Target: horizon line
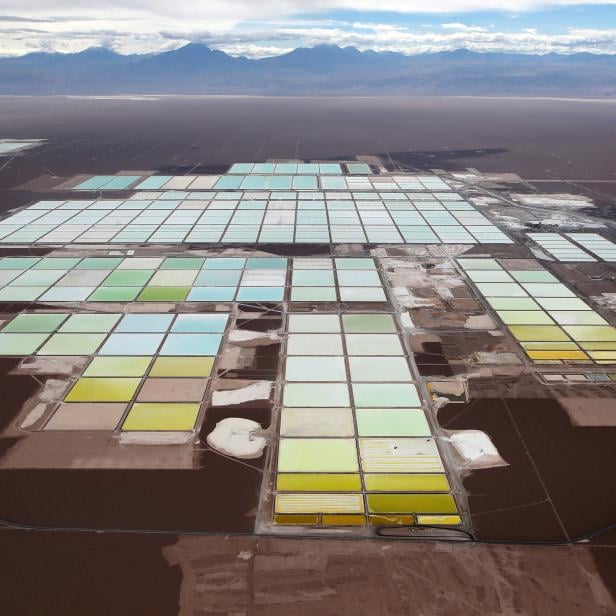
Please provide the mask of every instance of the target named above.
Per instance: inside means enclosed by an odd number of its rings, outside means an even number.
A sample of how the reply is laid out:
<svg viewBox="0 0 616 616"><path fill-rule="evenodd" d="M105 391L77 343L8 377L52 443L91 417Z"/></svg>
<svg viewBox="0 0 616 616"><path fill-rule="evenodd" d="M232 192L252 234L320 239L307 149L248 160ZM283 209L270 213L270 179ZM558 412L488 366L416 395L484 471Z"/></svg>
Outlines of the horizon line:
<svg viewBox="0 0 616 616"><path fill-rule="evenodd" d="M244 59L251 61L257 61L284 56L299 50L312 50L320 48L326 48L344 50L354 50L360 53L393 54L406 57L410 57L457 53L462 52L479 55L517 55L533 57L559 56L589 55L610 57L616 55L616 51L612 53L606 52L582 51L560 52L553 51L542 53L537 52L509 51L486 51L476 50L463 46L446 50L411 53L406 53L399 51L381 51L371 48L363 49L350 45L344 47L334 44L323 43L312 46L301 46L275 55L253 58L243 55L234 55L202 42L190 41L175 48L151 52L135 53L124 53L117 51L111 47L99 46L90 46L78 51L70 52L41 50L28 52L23 54L7 55L0 55L0 60L21 58L33 55L44 55L75 56L93 50L105 50L122 57L147 57L166 54L183 49L190 46L199 46L225 55L231 58Z"/></svg>

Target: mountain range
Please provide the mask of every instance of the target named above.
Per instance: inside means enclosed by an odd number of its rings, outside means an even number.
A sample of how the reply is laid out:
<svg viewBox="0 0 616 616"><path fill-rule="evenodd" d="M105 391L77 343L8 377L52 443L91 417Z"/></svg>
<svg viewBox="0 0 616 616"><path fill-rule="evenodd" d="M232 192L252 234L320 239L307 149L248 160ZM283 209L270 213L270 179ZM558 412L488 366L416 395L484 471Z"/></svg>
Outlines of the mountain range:
<svg viewBox="0 0 616 616"><path fill-rule="evenodd" d="M144 55L124 55L99 47L72 54L37 52L18 57L0 58L0 94L31 95L69 94L78 95L161 94L290 95L450 95L616 97L616 56L585 53L533 55L505 53L479 53L466 50L408 55L391 52L361 51L355 48L324 44L311 48L300 48L278 56L259 59L232 56L198 43L190 43L176 50Z"/></svg>

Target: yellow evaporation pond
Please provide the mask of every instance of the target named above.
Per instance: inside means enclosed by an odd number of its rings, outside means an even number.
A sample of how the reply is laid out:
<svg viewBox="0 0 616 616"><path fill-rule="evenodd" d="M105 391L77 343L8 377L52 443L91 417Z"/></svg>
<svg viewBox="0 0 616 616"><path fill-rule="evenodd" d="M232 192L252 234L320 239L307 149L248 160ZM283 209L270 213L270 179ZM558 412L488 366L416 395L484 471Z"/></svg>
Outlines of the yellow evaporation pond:
<svg viewBox="0 0 616 616"><path fill-rule="evenodd" d="M413 492L445 492L450 489L449 482L444 474L365 474L364 479L367 491L372 491Z"/></svg>
<svg viewBox="0 0 616 616"><path fill-rule="evenodd" d="M151 357L95 357L84 373L84 377L138 377L143 376L146 372L151 360Z"/></svg>
<svg viewBox="0 0 616 616"><path fill-rule="evenodd" d="M616 351L616 342L580 342L579 346L588 351Z"/></svg>
<svg viewBox="0 0 616 616"><path fill-rule="evenodd" d="M589 353L592 359L599 361L605 362L609 362L616 361L616 351L594 351Z"/></svg>
<svg viewBox="0 0 616 616"><path fill-rule="evenodd" d="M442 516L436 515L418 515L417 520L418 524L423 525L460 525L462 522L460 516L452 515L446 515Z"/></svg>
<svg viewBox="0 0 616 616"><path fill-rule="evenodd" d="M526 351L579 351L579 346L573 342L522 342L521 345Z"/></svg>
<svg viewBox="0 0 616 616"><path fill-rule="evenodd" d="M279 448L278 461L278 472L308 472L351 473L359 471L355 439L315 439L281 439Z"/></svg>
<svg viewBox="0 0 616 616"><path fill-rule="evenodd" d="M362 490L360 476L351 474L316 474L279 474L277 477L277 491L283 491L300 492L304 491L311 492L356 492Z"/></svg>
<svg viewBox="0 0 616 616"><path fill-rule="evenodd" d="M201 406L195 403L134 403L123 425L121 430L132 431L184 431L193 429Z"/></svg>
<svg viewBox="0 0 616 616"><path fill-rule="evenodd" d="M510 325L509 329L515 338L522 341L569 341L569 338L562 329L556 326L552 326Z"/></svg>
<svg viewBox="0 0 616 616"><path fill-rule="evenodd" d="M416 523L414 516L410 515L370 515L369 519L371 526L414 526Z"/></svg>
<svg viewBox="0 0 616 616"><path fill-rule="evenodd" d="M274 515L274 523L280 525L315 525L319 523L319 515L288 515L283 514L279 515Z"/></svg>
<svg viewBox="0 0 616 616"><path fill-rule="evenodd" d="M68 402L127 402L131 400L141 380L138 378L80 378L75 384L64 400Z"/></svg>
<svg viewBox="0 0 616 616"><path fill-rule="evenodd" d="M365 516L361 515L326 515L328 514L322 516L322 525L349 526L364 525L366 521Z"/></svg>
<svg viewBox="0 0 616 616"><path fill-rule="evenodd" d="M616 341L616 328L609 326L563 326L563 329L575 340L599 342L610 341Z"/></svg>
<svg viewBox="0 0 616 616"><path fill-rule="evenodd" d="M582 351L555 351L527 351L527 355L534 360L583 360L588 359L588 355Z"/></svg>
<svg viewBox="0 0 616 616"><path fill-rule="evenodd" d="M151 370L148 376L165 377L205 377L210 376L214 363L215 357L157 357Z"/></svg>
<svg viewBox="0 0 616 616"><path fill-rule="evenodd" d="M424 438L360 438L360 448L363 470L368 473L443 473L443 465L436 445L432 439Z"/></svg>
<svg viewBox="0 0 616 616"><path fill-rule="evenodd" d="M363 498L362 494L350 493L320 494L302 494L280 493L276 495L275 508L276 513L300 514L319 513L363 513L364 509Z"/></svg>
<svg viewBox="0 0 616 616"><path fill-rule="evenodd" d="M455 501L451 495L447 494L367 494L368 509L372 513L457 513L457 509Z"/></svg>

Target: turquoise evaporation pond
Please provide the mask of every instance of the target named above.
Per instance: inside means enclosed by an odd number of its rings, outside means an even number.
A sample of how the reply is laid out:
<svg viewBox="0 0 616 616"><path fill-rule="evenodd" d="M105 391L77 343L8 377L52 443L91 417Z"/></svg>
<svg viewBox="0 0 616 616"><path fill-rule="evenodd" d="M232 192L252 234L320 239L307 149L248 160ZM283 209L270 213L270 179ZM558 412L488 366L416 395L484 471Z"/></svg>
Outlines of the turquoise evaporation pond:
<svg viewBox="0 0 616 616"><path fill-rule="evenodd" d="M74 187L75 189L82 190L95 190L100 188L115 178L115 176L112 175L108 176L95 176L85 181Z"/></svg>
<svg viewBox="0 0 616 616"><path fill-rule="evenodd" d="M279 176L277 177L271 177L269 181L268 188L272 190L290 190L292 186L292 176Z"/></svg>
<svg viewBox="0 0 616 616"><path fill-rule="evenodd" d="M315 176L295 176L293 179L293 188L297 190L315 190L318 188L317 177Z"/></svg>
<svg viewBox="0 0 616 616"><path fill-rule="evenodd" d="M246 176L224 176L219 179L214 187L217 190L233 190L238 189L244 180Z"/></svg>
<svg viewBox="0 0 616 616"><path fill-rule="evenodd" d="M292 175L303 174L314 175L319 174L338 175L342 174L342 169L340 164L336 163L275 163L234 163L227 173L233 175L242 174L240 175L259 174Z"/></svg>
<svg viewBox="0 0 616 616"><path fill-rule="evenodd" d="M268 180L270 179L266 176L246 176L241 185L242 190L261 190L266 189L269 183Z"/></svg>
<svg viewBox="0 0 616 616"><path fill-rule="evenodd" d="M122 333L159 333L167 331L173 319L173 315L161 314L131 314L123 317L115 331Z"/></svg>
<svg viewBox="0 0 616 616"><path fill-rule="evenodd" d="M75 190L96 190L100 189L109 190L117 190L126 189L139 180L141 176L112 176L95 176L85 181L74 187Z"/></svg>
<svg viewBox="0 0 616 616"><path fill-rule="evenodd" d="M271 174L274 172L275 166L273 163L255 163L253 168L252 173L259 174Z"/></svg>
<svg viewBox="0 0 616 616"><path fill-rule="evenodd" d="M227 314L181 314L176 318L171 331L181 333L220 333L224 332L227 324L228 318Z"/></svg>
<svg viewBox="0 0 616 616"><path fill-rule="evenodd" d="M107 339L105 343L99 352L99 355L122 356L137 355L154 355L158 350L164 338L164 333L113 333Z"/></svg>
<svg viewBox="0 0 616 616"><path fill-rule="evenodd" d="M106 190L113 189L117 190L126 189L141 178L141 176L116 176L113 180L103 185L102 188Z"/></svg>
<svg viewBox="0 0 616 616"><path fill-rule="evenodd" d="M372 172L368 164L362 163L347 163L347 169L349 174L354 175L372 175Z"/></svg>
<svg viewBox="0 0 616 616"><path fill-rule="evenodd" d="M298 173L298 164L290 163L280 163L275 166L274 174L281 174L294 175Z"/></svg>
<svg viewBox="0 0 616 616"><path fill-rule="evenodd" d="M429 242L485 242L512 243L499 231L491 227L473 226L471 220L456 221L448 212L423 212L435 228L410 226L423 219L395 216L396 203L382 204L389 212L375 212L372 199L397 199L398 194L378 190L366 192L366 188L345 193L352 202L344 202L342 193L339 200L327 201L329 216L325 215L325 193L315 190L318 178L314 175L252 175L245 173L237 176L223 176L219 180L223 185L236 186L223 193L203 192L203 199L215 197L201 217L188 209L178 210L166 222L153 210L177 208L180 199L190 198L192 193L185 191L165 191L162 200L149 204L147 212L140 216L144 224L119 220L123 230L101 228L96 212L85 212L87 220L79 220L80 224L95 225L82 235L77 231L62 228L67 211L52 213L57 218L45 218L45 228L38 232L38 225L30 225L30 230L17 231L0 240L6 243L14 241L53 241L56 232L58 241L79 242L91 239L116 243L133 241L160 242L220 242L224 243L265 242L366 242L376 243ZM269 182L278 188L269 195L270 199L299 199L297 220L284 206L285 213L269 208L267 218L261 219L266 200L251 200L238 204L245 194L234 191L248 186L260 191ZM104 202L73 201L63 205L58 209L73 210L88 207L98 210ZM287 163L298 173L322 169L318 163ZM353 182L348 178L321 175L322 182L332 182L329 186L345 187L340 182ZM107 185L126 184L135 176L116 176ZM121 209L133 209L138 201L118 205L119 201L106 201ZM251 164L246 165L246 172L267 171L268 167ZM319 218L305 213L313 206L324 212ZM170 175L143 179L157 185ZM61 225L41 240L49 225ZM125 213L118 211L112 215L121 219ZM424 211L431 203L416 205ZM100 176L95 183L101 184L107 177ZM287 193L292 185L298 192ZM72 301L78 299L71 296L64 301ZM357 178L362 187L364 178ZM40 283L23 286L44 286ZM449 204L435 205L441 209ZM172 196L178 201L168 201Z"/></svg>
<svg viewBox="0 0 616 616"><path fill-rule="evenodd" d="M224 176L219 179L214 188L217 190L234 190L238 189L261 190L269 189L272 190L318 190L318 180L317 176L305 175L294 175L266 176L238 175L236 176ZM347 186L341 186L343 189Z"/></svg>

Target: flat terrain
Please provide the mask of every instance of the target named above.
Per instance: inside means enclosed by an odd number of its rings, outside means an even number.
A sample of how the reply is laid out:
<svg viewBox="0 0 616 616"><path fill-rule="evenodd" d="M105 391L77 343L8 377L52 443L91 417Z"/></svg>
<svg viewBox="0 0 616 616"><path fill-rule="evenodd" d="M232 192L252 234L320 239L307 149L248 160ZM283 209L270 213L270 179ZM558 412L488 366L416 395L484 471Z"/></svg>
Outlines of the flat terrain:
<svg viewBox="0 0 616 616"><path fill-rule="evenodd" d="M168 616L172 614L208 616L311 616L316 613L326 616L399 616L508 615L541 616L557 613L563 616L609 616L614 614L614 602L597 574L613 577L613 547L543 548L528 546L479 546L382 541L325 540L236 537L192 537L150 536L17 534L9 531L0 534L0 548L10 556L11 586L0 593L3 608L13 616L47 613L90 616L127 615Z"/></svg>
<svg viewBox="0 0 616 616"><path fill-rule="evenodd" d="M195 614L212 616L329 614L446 616L450 614L615 615L616 559L613 532L578 547L471 545L353 540L181 536L176 531L251 533L257 516L263 459L241 463L205 452L150 469L146 457L131 468L129 447L117 467L83 463L88 457L59 435L55 450L76 463L28 467L28 456L41 462L54 452L33 439L21 463L11 466L17 439L0 438L0 491L7 498L0 516L30 525L95 528L177 529L166 534L146 535L0 531L0 550L11 555L0 574L11 581L12 592L0 591L0 600L10 615L42 614ZM440 98L329 98L155 97L144 100L65 97L0 97L0 139L45 139L46 143L18 155L0 157L0 212L41 199L72 199L76 193L55 187L78 174L154 173L172 175L222 173L234 162L276 160L365 160L388 171L475 171L495 175L471 185L468 191L572 193L593 199L598 217L610 223L616 208L616 102L536 99ZM419 257L400 246L385 248L380 256L407 260L408 272L388 271L425 303L412 310L413 321L430 335L410 342L420 375L434 381L455 376L469 379L468 401L443 405L436 419L443 430L484 430L509 465L465 473L459 478L468 495L468 515L479 540L566 541L614 523L614 424L574 426L562 402L613 398L615 385L548 383L537 367L519 361L503 368L477 359L496 350L514 359L520 348L509 337L497 343L489 331L463 331L467 319L486 314L479 295L464 284L447 305L438 296L438 268L455 266L447 255ZM614 266L603 262L586 266L542 263L584 298L614 291ZM0 381L4 401L0 430L9 426L40 385L33 377L12 374L19 360L1 358ZM283 354L277 345L263 349L225 376L231 379L275 379ZM517 259L533 258L519 233L517 245L472 248L467 255ZM332 256L331 246L260 246L282 256ZM233 406L229 413L270 424L268 403ZM256 324L253 318L239 327L264 331L282 326L275 305ZM551 216L550 211L512 206L519 221ZM199 433L202 441L225 412L211 408ZM45 255L51 249L25 246L17 251L5 247L0 255ZM33 306L4 303L5 317ZM494 221L508 209L499 204L488 211ZM355 244L348 255L370 255L367 248ZM88 444L106 452L107 438ZM158 249L139 248L136 255L151 256ZM568 367L548 366L547 371L567 372ZM420 262L421 277L411 268ZM347 245L333 247L346 255Z"/></svg>
<svg viewBox="0 0 616 616"><path fill-rule="evenodd" d="M2 174L0 187L8 187L49 172L61 176L76 173L113 173L123 170L147 169L170 174L211 171L238 161L293 158L306 159L343 159L360 155L378 155L395 167L412 170L438 168L453 170L474 167L486 173L516 173L527 179L592 180L616 180L613 158L616 135L616 101L485 98L321 98L165 97L143 100L66 97L0 97L0 135L4 138L43 138L49 143L10 165L11 172Z"/></svg>

